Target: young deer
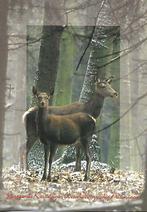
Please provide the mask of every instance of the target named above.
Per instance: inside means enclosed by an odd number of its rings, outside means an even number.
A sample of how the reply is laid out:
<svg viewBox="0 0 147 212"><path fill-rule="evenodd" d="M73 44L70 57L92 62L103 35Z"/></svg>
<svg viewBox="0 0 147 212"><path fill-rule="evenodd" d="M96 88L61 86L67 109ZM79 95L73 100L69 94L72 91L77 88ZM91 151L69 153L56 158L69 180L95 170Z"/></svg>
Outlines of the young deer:
<svg viewBox="0 0 147 212"><path fill-rule="evenodd" d="M105 97L117 97L117 92L112 88L110 82L111 84L112 78L105 80L98 80L95 84L95 91L91 98L90 98L88 102L84 103L76 102L68 105L62 106L48 106L48 114L64 115L71 114L79 112L83 112L89 114L95 118L96 119L99 115L104 102ZM34 144L38 137L37 132L36 118L38 111L38 107L33 107L26 111L23 116L23 119L26 125L26 127L27 141L25 145L26 147L26 165L27 163L27 156L30 150ZM76 170L79 170L77 163L78 165L78 158L76 161ZM79 155L79 153L80 149L78 147L77 150L77 155Z"/></svg>
<svg viewBox="0 0 147 212"><path fill-rule="evenodd" d="M49 182L51 179L51 167L53 158L57 149L58 145L67 145L76 144L76 142L80 142L80 144L85 152L87 165L86 163L86 170L84 180L88 180L89 179L90 169L90 157L88 143L89 137L93 134L95 127L96 120L90 115L86 113L81 113L81 112L73 114L67 115L53 115L49 114L49 110L48 103L49 96L45 93L41 92L38 93L36 89L34 87L33 90L33 94L37 97L38 103L38 110L37 121L38 135L40 139L40 141L44 144L45 160L44 171L43 175L42 180L46 180L46 178ZM47 166L48 156L49 158L49 168L48 177L47 174Z"/></svg>

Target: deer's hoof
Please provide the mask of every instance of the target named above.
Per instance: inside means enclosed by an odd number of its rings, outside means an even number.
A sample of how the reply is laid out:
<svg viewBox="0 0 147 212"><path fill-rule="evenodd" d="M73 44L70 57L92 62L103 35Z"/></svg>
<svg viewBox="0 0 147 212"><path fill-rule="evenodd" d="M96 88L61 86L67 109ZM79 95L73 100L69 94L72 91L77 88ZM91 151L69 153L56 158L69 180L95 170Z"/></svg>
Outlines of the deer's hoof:
<svg viewBox="0 0 147 212"><path fill-rule="evenodd" d="M85 174L84 181L87 181L88 179L88 178Z"/></svg>
<svg viewBox="0 0 147 212"><path fill-rule="evenodd" d="M47 181L50 182L51 182L51 178L52 177L48 176Z"/></svg>
<svg viewBox="0 0 147 212"><path fill-rule="evenodd" d="M45 181L46 180L46 176L43 176L41 180L41 181Z"/></svg>
<svg viewBox="0 0 147 212"><path fill-rule="evenodd" d="M74 169L74 171L81 171L81 166L76 166Z"/></svg>

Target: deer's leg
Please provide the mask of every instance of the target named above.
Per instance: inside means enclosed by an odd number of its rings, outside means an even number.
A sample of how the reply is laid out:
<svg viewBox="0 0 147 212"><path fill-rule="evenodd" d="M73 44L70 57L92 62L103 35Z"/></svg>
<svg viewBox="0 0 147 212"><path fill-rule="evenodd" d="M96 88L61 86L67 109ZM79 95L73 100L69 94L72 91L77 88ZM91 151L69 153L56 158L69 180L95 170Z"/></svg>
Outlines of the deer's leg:
<svg viewBox="0 0 147 212"><path fill-rule="evenodd" d="M41 181L42 179L42 181L47 179L47 166L49 154L49 150L50 148L49 144L44 144L44 158L45 162L44 167L44 171Z"/></svg>
<svg viewBox="0 0 147 212"><path fill-rule="evenodd" d="M26 143L25 143L21 145L19 149L20 157L20 170L25 170L26 168Z"/></svg>
<svg viewBox="0 0 147 212"><path fill-rule="evenodd" d="M81 169L81 146L78 144L75 145L76 151L76 160L75 171L80 171Z"/></svg>
<svg viewBox="0 0 147 212"><path fill-rule="evenodd" d="M28 164L28 160L27 160L28 158L28 154L34 143L35 143L36 139L32 140L29 136L27 139L27 142L21 145L20 148L20 169L22 170L26 170L24 169L28 170L29 169Z"/></svg>
<svg viewBox="0 0 147 212"><path fill-rule="evenodd" d="M32 119L28 118L26 120L26 134L27 138L26 145L26 162L25 160L26 166L27 171L29 167L28 166L28 154L36 141L38 137L37 132L35 119L33 116Z"/></svg>
<svg viewBox="0 0 147 212"><path fill-rule="evenodd" d="M51 144L50 146L50 150L49 163L49 170L48 174L47 181L51 181L51 169L53 158L57 149L57 145L55 144Z"/></svg>
<svg viewBox="0 0 147 212"><path fill-rule="evenodd" d="M27 141L24 145L25 150L24 153L24 164L26 164L26 170L30 169L29 168L28 163L28 154L30 151L35 142L36 142L37 138L38 137L36 137L32 135L33 136L28 136Z"/></svg>
<svg viewBox="0 0 147 212"><path fill-rule="evenodd" d="M86 156L86 163L87 161L86 167L86 171L84 179L86 182L89 178L90 174L90 170L91 160L89 150L88 140L87 139L83 139L82 142L82 146Z"/></svg>

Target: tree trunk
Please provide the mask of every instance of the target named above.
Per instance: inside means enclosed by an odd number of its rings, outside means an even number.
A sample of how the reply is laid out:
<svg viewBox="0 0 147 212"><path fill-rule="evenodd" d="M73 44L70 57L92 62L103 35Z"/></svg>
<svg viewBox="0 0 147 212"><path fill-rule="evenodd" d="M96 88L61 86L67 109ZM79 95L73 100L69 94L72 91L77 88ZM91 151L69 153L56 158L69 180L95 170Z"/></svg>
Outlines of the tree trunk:
<svg viewBox="0 0 147 212"><path fill-rule="evenodd" d="M109 152L108 159L108 163L111 163L111 160L115 166L115 167L119 167L120 162L119 157L120 144L119 140L120 130L119 122L118 121L115 125L111 126L110 131L110 135L109 142L110 140L109 147ZM120 93L120 80L119 82L120 76L120 60L118 59L112 63L111 70L112 76L113 74L115 78L113 82L113 86L112 87L117 90L118 94ZM111 113L111 123L117 119L119 119L118 118L120 114L120 94L117 99L117 100L114 101L114 99L109 99L110 104L109 105L111 109L109 111L109 116ZM113 42L113 52L111 53L119 52L120 50L120 36L119 27L115 29L117 30L118 28L118 34L116 34L116 36ZM113 55L112 58L113 59L119 55L119 53Z"/></svg>
<svg viewBox="0 0 147 212"><path fill-rule="evenodd" d="M62 27L62 23L64 24L63 12L62 7L63 2L61 1L53 0L47 1L49 0L45 0L45 4L44 23L42 33L42 37L41 42L39 60L38 67L38 71L37 88L48 93L54 90L58 67L59 58L60 42L61 36L64 29L64 27ZM56 23L56 25L52 24Z"/></svg>
<svg viewBox="0 0 147 212"><path fill-rule="evenodd" d="M39 58L37 77L36 85L38 89L38 90L43 91L49 94L53 91L54 91L57 74L59 60L60 46L60 41L64 27L62 27L62 23L64 23L63 18L63 13L62 15L63 10L61 9L62 3L62 1L59 2L55 0L50 0L52 1L45 0L45 6L44 23L42 32L42 36L40 49ZM34 164L36 165L37 163L42 164L43 158L42 158L43 152L43 145L38 142L34 142L34 138L36 140L35 132L34 131L30 132L30 134L34 135L28 139L33 139L27 143L36 143L35 144L29 154L28 157L29 165ZM39 162L35 159L38 158L38 157L41 158ZM49 103L52 104L52 98ZM58 25L53 25L55 23ZM37 152L37 157L36 155Z"/></svg>
<svg viewBox="0 0 147 212"><path fill-rule="evenodd" d="M53 88L53 90L54 90L57 73L59 57L60 42L61 34L62 36L63 27L61 26L43 26L43 31L42 33L43 35L40 48L39 62L38 67L38 73L37 86L38 90L46 92L49 94Z"/></svg>
<svg viewBox="0 0 147 212"><path fill-rule="evenodd" d="M58 67L59 59L60 39L62 34L63 28L62 26L43 26L42 39L40 49L39 61L38 68L38 72L37 74L38 76L36 84L37 88L39 91L43 91L49 94L54 90ZM29 154L28 160L30 165L34 163L33 161L35 160L35 165L39 162L41 165L42 161L41 157L43 154L43 144L38 143L37 141ZM35 130L31 131L31 127L28 132L33 135L27 139L32 140L27 143L29 144L34 144L34 138L36 141L36 134ZM40 157L41 162L37 161L37 160L34 159ZM49 103L52 104L52 98ZM37 157L36 155L37 152Z"/></svg>
<svg viewBox="0 0 147 212"><path fill-rule="evenodd" d="M143 197L143 201L142 210L145 211L147 210L147 131L144 135L146 143L145 148L145 153L146 157L145 164L145 173L144 171L145 175L145 179L144 190L142 197Z"/></svg>
<svg viewBox="0 0 147 212"><path fill-rule="evenodd" d="M74 68L74 63L75 49L75 45L73 37L70 30L70 27L68 27L68 29L63 32L60 45L60 50L61 54L60 55L58 71L55 89L54 99L53 104L56 105L63 105L71 103L72 91L72 79Z"/></svg>
<svg viewBox="0 0 147 212"><path fill-rule="evenodd" d="M0 188L1 190L3 186L2 181L2 177L3 159L3 140L4 126L5 108L5 99L6 81L7 62L8 54L8 41L7 28L7 24L8 6L8 0L4 0L6 1L1 1L0 6L0 45L0 62L1 66L0 77Z"/></svg>
<svg viewBox="0 0 147 212"><path fill-rule="evenodd" d="M79 68L76 70L74 72L72 83L72 102L78 101L79 99L80 94L82 89L82 87L84 80L85 75L90 52L90 48L88 48L82 59L82 61L80 61L80 59L82 56L88 44L89 40L89 38L91 34L93 27L91 26L89 26L84 27L79 27L74 29L76 29L75 33L78 35L77 39L75 39L76 50L74 61L75 59L75 68L77 68L77 66L79 63L80 62ZM80 52L79 50L80 48ZM74 34L73 35L74 37Z"/></svg>
<svg viewBox="0 0 147 212"><path fill-rule="evenodd" d="M115 33L116 35L118 31L118 27L114 28L108 27L109 28L101 27L102 28L97 27L93 36L91 47L91 50L88 62L87 69L79 101L82 102L87 102L94 91L94 86L95 78L97 78L104 79L106 75L107 77L110 76L110 64L109 66L105 66L108 61L110 61L111 57L105 57L106 55L111 54L112 54L113 50L113 37L109 36L113 30L114 35ZM96 135L95 135L92 140L90 144L90 150L92 153L92 160L99 160L100 157L99 152L100 152L99 143L97 142ZM63 163L67 163L75 160L75 152L73 147L67 147L62 157ZM103 110L103 117L105 117L105 122L106 120L106 112L111 113L114 108L110 106L110 110L109 108L104 108L107 110ZM110 129L107 129L108 133L108 137L104 138L104 136L103 135L103 139L106 139L106 141L110 141ZM107 148L109 147L107 143L103 149L103 152ZM108 122L111 122L109 116L107 119ZM99 122L102 126L100 128L104 127L100 120ZM106 135L106 131L102 134ZM82 159L84 159L84 155L82 155ZM119 140L118 137L117 140ZM109 161L104 161L107 162Z"/></svg>

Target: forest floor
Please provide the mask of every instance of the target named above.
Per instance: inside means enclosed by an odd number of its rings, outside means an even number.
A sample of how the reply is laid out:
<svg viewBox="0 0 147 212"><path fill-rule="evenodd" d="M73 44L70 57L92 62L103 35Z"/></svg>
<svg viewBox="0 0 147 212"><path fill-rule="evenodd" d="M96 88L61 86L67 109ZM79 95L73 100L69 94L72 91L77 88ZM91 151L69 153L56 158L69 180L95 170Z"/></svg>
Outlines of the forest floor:
<svg viewBox="0 0 147 212"><path fill-rule="evenodd" d="M91 172L91 176L88 182L83 181L84 175L84 171L78 172L74 172L70 169L52 170L52 182L47 182L41 181L41 174L34 171L20 171L17 167L13 167L8 169L4 169L3 176L3 180L4 188L1 197L1 204L13 205L36 206L40 208L56 208L74 207L88 205L97 205L100 203L117 201L124 200L138 200L143 191L144 183L144 177L142 173L132 171L128 171L116 170L112 173L107 171L93 170Z"/></svg>

